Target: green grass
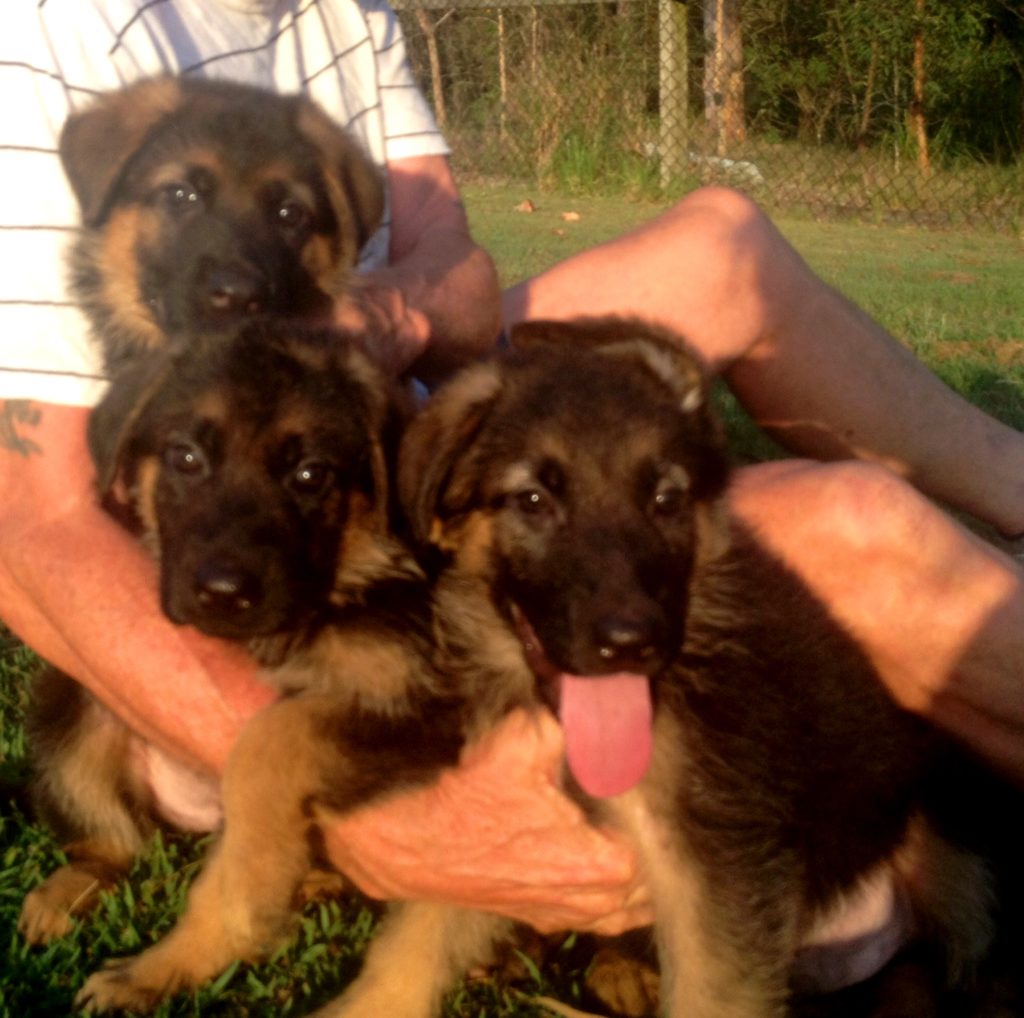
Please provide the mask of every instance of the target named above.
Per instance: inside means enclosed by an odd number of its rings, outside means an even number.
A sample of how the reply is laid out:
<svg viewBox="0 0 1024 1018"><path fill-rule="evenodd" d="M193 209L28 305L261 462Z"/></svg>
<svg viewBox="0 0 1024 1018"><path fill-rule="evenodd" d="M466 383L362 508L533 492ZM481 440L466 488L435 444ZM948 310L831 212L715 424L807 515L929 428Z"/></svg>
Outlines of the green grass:
<svg viewBox="0 0 1024 1018"><path fill-rule="evenodd" d="M822 276L844 290L970 399L1019 428L1024 428L1024 281L1021 243L1005 236L933 232L792 220L783 220L780 227ZM108 957L131 953L169 928L202 857L204 839L167 835L141 860L129 880L67 938L45 949L27 949L14 928L24 893L57 864L60 852L46 831L32 825L3 792L0 803L0 1018L49 1018L69 1014L71 997L86 975ZM285 1016L303 1014L332 995L353 974L373 923L373 912L359 899L309 907L303 915L295 940L268 964L236 967L213 986L161 1008L159 1015ZM476 185L466 187L467 203L478 238L495 253L505 282L512 282L642 222L657 213L654 205L617 199ZM528 1000L539 991L573 999L580 978L577 965L566 962L505 989L487 980L462 987L447 1002L448 1018L507 1018L542 1014ZM0 630L0 785L19 785L25 776L25 744L21 721L33 657ZM733 406L729 408L741 441L759 449L757 438ZM528 197L537 204L534 213L516 212L516 205ZM563 220L563 212L579 213L579 220Z"/></svg>

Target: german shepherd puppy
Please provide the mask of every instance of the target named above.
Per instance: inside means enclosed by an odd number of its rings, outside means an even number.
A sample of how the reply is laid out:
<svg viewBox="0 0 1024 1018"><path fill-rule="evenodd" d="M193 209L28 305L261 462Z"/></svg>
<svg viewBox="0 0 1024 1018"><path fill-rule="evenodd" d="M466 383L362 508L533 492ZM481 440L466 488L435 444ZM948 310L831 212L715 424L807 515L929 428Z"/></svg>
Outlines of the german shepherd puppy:
<svg viewBox="0 0 1024 1018"><path fill-rule="evenodd" d="M264 315L312 318L322 314L346 284L361 248L380 223L385 199L381 177L359 145L310 100L225 81L155 77L103 95L66 121L59 146L63 165L81 208L81 231L71 257L71 291L90 320L111 372L133 355L162 346L170 337L223 331L244 318Z"/></svg>
<svg viewBox="0 0 1024 1018"><path fill-rule="evenodd" d="M233 336L195 339L184 352L153 355L124 370L91 416L89 437L108 509L138 535L159 561L160 598L167 617L211 635L245 643L267 665L302 650L328 616L363 598L367 587L397 580L410 584L418 573L400 543L391 536L390 475L402 412L400 399L367 357L339 333L254 321ZM35 768L33 795L37 811L63 842L70 861L26 897L19 926L29 941L40 943L67 932L71 915L91 907L100 891L121 877L154 829L157 812L133 758L133 738L127 728L82 687L53 668L41 673L31 699L28 726Z"/></svg>
<svg viewBox="0 0 1024 1018"><path fill-rule="evenodd" d="M927 935L943 946L950 980L963 978L986 951L991 935L989 878L981 858L940 836L931 820L930 779L949 751L934 730L893 704L865 657L793 575L764 551L722 507L730 470L702 371L679 339L632 320L526 324L514 336L522 351L469 369L437 394L405 433L398 486L412 529L434 562L433 641L411 651L404 633L423 617L414 609L396 633L383 628L363 659L343 629L325 628L311 648L299 680L308 690L260 714L241 736L225 776L226 829L175 930L153 948L92 975L77 999L87 1010L148 1009L169 994L211 977L233 958L255 958L274 946L323 821L394 786L425 779L461 739L471 742L513 707L557 711L567 740L565 783L600 822L616 825L632 838L655 898L664 1012L672 1018L780 1018L789 1012L789 973L802 936L820 914L887 866L907 880ZM508 931L506 921L434 903L396 905L372 944L361 975L321 1016L432 1018L450 984ZM277 672L287 686L294 660Z"/></svg>
<svg viewBox="0 0 1024 1018"><path fill-rule="evenodd" d="M935 730L893 703L867 659L793 573L768 553L723 507L730 467L705 380L682 340L635 321L607 320L525 324L512 337L521 350L503 362L474 367L441 392L407 432L401 454L400 491L413 531L441 560L435 595L439 633L461 693L484 720L516 701L546 705L559 716L566 741L566 783L599 822L615 826L632 838L654 898L663 1012L673 1018L778 1018L789 1013L792 960L813 921L886 867L906 881L926 936L941 946L950 985L969 978L993 938L992 895L986 863L971 848L946 840L948 773L974 772ZM413 942L386 930L336 1014L361 1018L375 1012L424 1018L436 1007L445 968L399 1007L387 1002L387 974L413 965L397 951ZM454 912L433 921L438 946L464 921ZM429 954L429 923L420 923L414 949Z"/></svg>

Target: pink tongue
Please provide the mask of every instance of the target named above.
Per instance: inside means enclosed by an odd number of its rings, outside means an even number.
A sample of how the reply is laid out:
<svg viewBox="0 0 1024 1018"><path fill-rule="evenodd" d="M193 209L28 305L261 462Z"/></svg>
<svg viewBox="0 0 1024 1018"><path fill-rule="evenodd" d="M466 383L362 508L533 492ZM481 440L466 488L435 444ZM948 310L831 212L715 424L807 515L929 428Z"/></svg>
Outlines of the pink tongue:
<svg viewBox="0 0 1024 1018"><path fill-rule="evenodd" d="M623 673L590 677L561 674L560 719L565 736L568 763L575 778L587 793L596 797L609 797L625 792L641 780L650 762L652 747L652 711L649 684L646 676Z"/></svg>

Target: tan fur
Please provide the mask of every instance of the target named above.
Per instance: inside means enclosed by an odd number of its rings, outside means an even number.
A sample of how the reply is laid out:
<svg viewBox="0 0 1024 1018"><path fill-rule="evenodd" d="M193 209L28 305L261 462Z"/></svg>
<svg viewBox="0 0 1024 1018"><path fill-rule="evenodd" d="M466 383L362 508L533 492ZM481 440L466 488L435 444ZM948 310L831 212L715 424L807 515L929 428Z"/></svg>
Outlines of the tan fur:
<svg viewBox="0 0 1024 1018"><path fill-rule="evenodd" d="M269 673L268 680L277 687L286 690L330 691L334 696L334 708L349 709L354 705L379 709L386 713L405 707L414 664L401 646L384 641L375 633L341 634L327 631L310 647L293 654L285 664ZM348 680L340 689L336 677L340 670Z"/></svg>
<svg viewBox="0 0 1024 1018"><path fill-rule="evenodd" d="M89 717L74 729L49 759L49 768L39 775L40 784L59 807L89 818L87 837L63 846L70 862L59 868L25 897L17 928L29 943L42 944L70 932L72 918L89 910L96 903L99 894L122 878L142 845L138 821L127 802L146 802L146 795L138 785L124 786L132 780L122 764L130 749L130 734L99 701L89 701L85 708Z"/></svg>
<svg viewBox="0 0 1024 1018"><path fill-rule="evenodd" d="M438 1012L443 995L470 967L489 962L492 943L505 934L510 924L501 918L435 903L413 902L394 906L372 942L359 976L342 997L314 1013L316 1018L431 1018Z"/></svg>
<svg viewBox="0 0 1024 1018"><path fill-rule="evenodd" d="M130 497L134 500L143 528L143 538L147 546L153 553L155 558L159 558L159 523L154 498L156 484L161 465L152 457L138 464L138 469L135 490Z"/></svg>
<svg viewBox="0 0 1024 1018"><path fill-rule="evenodd" d="M352 769L341 744L325 741L322 720L348 710L353 698L383 699L389 690L400 698L409 663L396 651L327 634L305 655L293 657L272 679L286 689L306 681L313 684L299 695L275 703L250 720L232 752L222 785L227 828L191 891L186 912L170 934L142 954L98 971L86 981L76 1000L90 1013L119 1009L148 1010L169 994L201 985L236 959L252 960L267 956L288 932L295 918L294 908L310 871L309 838L316 825L330 821L334 811L316 804L331 795L325 781L342 786ZM381 995L389 1018L429 1016L403 988L396 999L396 987L420 987L431 1008L466 960L475 961L486 955L494 920L482 916L469 922L441 906L411 907L378 951L389 960L398 951L403 965L382 981L375 965L362 985L375 1002ZM326 674L377 680L380 684L325 686ZM452 965L440 969L435 962L454 953ZM322 1013L349 1013L348 1003ZM352 1014L371 1014L356 1004ZM394 972L403 972L401 983L394 983Z"/></svg>
<svg viewBox="0 0 1024 1018"><path fill-rule="evenodd" d="M603 947L597 951L585 974L585 985L591 994L625 1018L643 1018L657 1011L659 999L659 974L656 968L610 947ZM561 1010L550 1002L544 1000L544 1005L557 1014L562 1013L571 1018L574 1013L571 1009Z"/></svg>
<svg viewBox="0 0 1024 1018"><path fill-rule="evenodd" d="M136 249L144 236L144 211L133 207L116 210L109 220L103 233L89 240L89 245L97 250L96 260L102 268L102 298L112 311L113 328L130 332L144 349L158 349L165 341L165 337L153 319L149 309L139 298L140 287Z"/></svg>
<svg viewBox="0 0 1024 1018"><path fill-rule="evenodd" d="M363 242L368 238L370 230L383 213L383 189L376 173L359 169L344 183L337 167L341 162L356 164L352 152L363 153L357 141L340 138L335 125L320 108L310 105L300 110L299 125L304 135L316 144L320 153L325 182L333 207L341 225L334 250L329 252L333 264L353 265ZM327 252L326 248L310 255L313 264L324 259Z"/></svg>

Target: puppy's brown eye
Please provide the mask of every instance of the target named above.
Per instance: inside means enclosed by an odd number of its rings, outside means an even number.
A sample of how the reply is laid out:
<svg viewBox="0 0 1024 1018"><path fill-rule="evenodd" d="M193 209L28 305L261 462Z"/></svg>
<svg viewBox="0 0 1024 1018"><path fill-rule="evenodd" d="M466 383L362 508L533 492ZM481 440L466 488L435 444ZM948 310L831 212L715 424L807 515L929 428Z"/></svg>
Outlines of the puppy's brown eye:
<svg viewBox="0 0 1024 1018"><path fill-rule="evenodd" d="M206 457L198 446L191 442L179 441L168 446L164 452L163 459L166 466L171 470L179 474L190 476L196 476L206 471Z"/></svg>
<svg viewBox="0 0 1024 1018"><path fill-rule="evenodd" d="M682 487L666 486L656 492L653 501L653 510L656 515L663 517L672 517L677 516L687 508L688 502L687 492Z"/></svg>
<svg viewBox="0 0 1024 1018"><path fill-rule="evenodd" d="M300 233L307 229L312 219L312 214L306 206L296 200L289 200L281 203L277 209L276 214L278 223L289 233Z"/></svg>
<svg viewBox="0 0 1024 1018"><path fill-rule="evenodd" d="M157 193L157 202L167 211L176 215L186 214L202 207L202 198L197 188L193 187L189 182L175 182L162 186Z"/></svg>
<svg viewBox="0 0 1024 1018"><path fill-rule="evenodd" d="M527 515L540 515L550 511L552 507L552 501L546 493L539 489L529 489L515 493L511 498L518 510Z"/></svg>
<svg viewBox="0 0 1024 1018"><path fill-rule="evenodd" d="M293 472L290 478L290 485L295 492L306 495L314 495L320 493L326 486L333 475L333 470L328 464L318 461L307 460L301 463Z"/></svg>

